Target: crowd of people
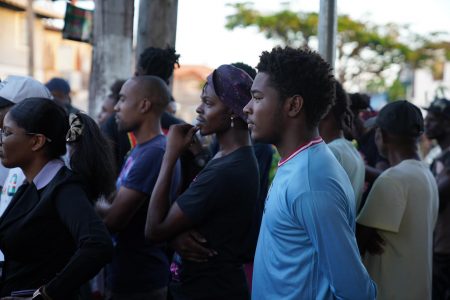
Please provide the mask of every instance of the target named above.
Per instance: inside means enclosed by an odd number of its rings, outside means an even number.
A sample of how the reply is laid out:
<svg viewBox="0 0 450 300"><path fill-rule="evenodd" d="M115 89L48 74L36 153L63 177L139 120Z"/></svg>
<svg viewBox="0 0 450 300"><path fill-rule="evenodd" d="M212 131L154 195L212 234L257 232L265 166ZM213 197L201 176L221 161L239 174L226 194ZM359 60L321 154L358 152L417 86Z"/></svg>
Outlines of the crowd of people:
<svg viewBox="0 0 450 300"><path fill-rule="evenodd" d="M450 179L450 99L436 99L426 109L426 119L418 107L405 99L388 103L378 112L371 110L369 97L361 93L349 94L334 77L332 68L318 53L306 48L276 47L261 54L256 70L242 62L218 66L207 78L200 95L196 123L190 124L175 117L176 101L170 92L169 83L180 56L175 50L149 47L140 55L133 78L115 81L95 120L71 105L69 83L61 78L53 78L45 85L30 77L10 76L0 82L0 238L1 264L0 299L88 300L245 299L450 299ZM442 149L429 167L418 146L423 134Z"/></svg>

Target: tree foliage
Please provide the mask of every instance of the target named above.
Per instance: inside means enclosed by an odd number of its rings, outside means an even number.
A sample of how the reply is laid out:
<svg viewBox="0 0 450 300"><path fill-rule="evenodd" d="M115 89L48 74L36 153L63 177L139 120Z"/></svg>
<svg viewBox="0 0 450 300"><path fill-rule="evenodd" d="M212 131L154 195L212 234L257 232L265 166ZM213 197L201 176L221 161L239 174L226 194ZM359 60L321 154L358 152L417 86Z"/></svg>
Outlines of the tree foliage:
<svg viewBox="0 0 450 300"><path fill-rule="evenodd" d="M337 54L336 74L341 83L348 80L359 81L365 81L383 77L383 72L394 66L399 66L398 71L404 66L414 69L421 67L429 67L433 69L437 60L450 60L450 42L442 40L446 33L434 33L424 36L412 33L408 26L403 26L391 23L382 25L378 25L353 19L347 15L338 15L337 34L336 40ZM286 6L279 11L265 14L255 10L250 2L230 4L235 9L235 13L227 17L226 27L230 30L238 28L256 27L266 38L275 40L282 45L297 47L302 46L310 46L312 40L317 41L318 13L294 12Z"/></svg>

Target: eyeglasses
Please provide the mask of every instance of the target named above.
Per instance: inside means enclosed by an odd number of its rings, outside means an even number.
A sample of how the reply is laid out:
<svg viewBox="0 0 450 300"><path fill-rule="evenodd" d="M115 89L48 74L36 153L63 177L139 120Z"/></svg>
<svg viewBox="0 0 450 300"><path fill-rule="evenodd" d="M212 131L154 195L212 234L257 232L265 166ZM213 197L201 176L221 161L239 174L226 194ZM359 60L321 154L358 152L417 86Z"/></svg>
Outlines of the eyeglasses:
<svg viewBox="0 0 450 300"><path fill-rule="evenodd" d="M21 135L19 134L26 135L31 135L29 136L36 135L40 135L44 136L47 142L52 142L52 140L44 135L39 133L26 132L24 133L16 133L6 132L2 129L0 127L0 144L4 144L3 143L8 136L13 135Z"/></svg>

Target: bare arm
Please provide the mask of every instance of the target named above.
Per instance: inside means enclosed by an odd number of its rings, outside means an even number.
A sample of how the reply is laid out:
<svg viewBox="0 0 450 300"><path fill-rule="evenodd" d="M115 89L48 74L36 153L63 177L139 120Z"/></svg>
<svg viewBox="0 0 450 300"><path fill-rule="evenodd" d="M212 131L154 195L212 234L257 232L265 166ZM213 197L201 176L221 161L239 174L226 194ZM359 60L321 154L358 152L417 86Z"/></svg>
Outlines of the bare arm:
<svg viewBox="0 0 450 300"><path fill-rule="evenodd" d="M159 175L152 193L148 209L147 218L145 229L145 235L147 239L157 242L171 239L176 235L192 227L192 223L175 202L171 207L169 199L172 179L176 163L182 151L188 147L192 140L193 135L197 129L188 124L181 125L174 125L170 128L167 145Z"/></svg>
<svg viewBox="0 0 450 300"><path fill-rule="evenodd" d="M131 189L125 187L121 187L115 197L111 204L104 200L97 201L96 208L97 212L101 217L110 232L119 232L125 228L147 198L148 196L144 193Z"/></svg>

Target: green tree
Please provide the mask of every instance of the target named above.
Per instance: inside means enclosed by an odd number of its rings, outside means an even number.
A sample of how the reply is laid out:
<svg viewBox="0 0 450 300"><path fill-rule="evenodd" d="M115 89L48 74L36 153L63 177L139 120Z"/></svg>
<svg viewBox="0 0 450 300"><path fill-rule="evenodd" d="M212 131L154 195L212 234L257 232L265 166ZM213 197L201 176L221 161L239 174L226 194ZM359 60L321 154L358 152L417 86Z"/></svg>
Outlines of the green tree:
<svg viewBox="0 0 450 300"><path fill-rule="evenodd" d="M393 101L404 99L406 98L406 88L404 84L403 85L399 79L396 79L388 89L387 91L388 99L388 100L392 102Z"/></svg>
<svg viewBox="0 0 450 300"><path fill-rule="evenodd" d="M346 15L339 15L337 27L338 31L336 42L337 51L336 58L336 72L338 80L343 83L348 80L365 82L382 78L385 70L393 66L402 66L407 64L414 68L426 66L431 67L437 56L449 59L450 55L450 43L441 41L442 33L435 33L429 36L413 35L409 30L408 26L401 26L393 23L382 25L378 25L355 20ZM278 12L264 14L252 8L252 3L246 2L229 5L235 9L235 13L227 17L226 27L230 30L237 28L255 27L268 38L276 40L281 44L295 47L304 46L309 46L311 41L317 39L318 13L292 12L287 5ZM401 39L406 35L408 39Z"/></svg>

